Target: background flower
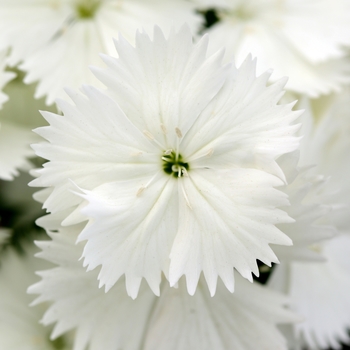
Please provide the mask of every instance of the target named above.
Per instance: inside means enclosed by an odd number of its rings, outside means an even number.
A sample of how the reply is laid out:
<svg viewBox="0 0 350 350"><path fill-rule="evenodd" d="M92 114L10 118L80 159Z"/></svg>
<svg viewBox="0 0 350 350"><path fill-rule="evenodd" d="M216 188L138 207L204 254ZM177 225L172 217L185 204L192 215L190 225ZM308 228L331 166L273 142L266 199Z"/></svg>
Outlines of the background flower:
<svg viewBox="0 0 350 350"><path fill-rule="evenodd" d="M6 49L4 50L0 50L0 108L2 108L3 103L7 101L8 100L8 96L2 91L5 85L11 80L15 77L15 74L10 72L5 71L6 63L6 57L7 51Z"/></svg>
<svg viewBox="0 0 350 350"><path fill-rule="evenodd" d="M335 207L336 203L329 203L329 197L333 195L333 189L329 184L330 180L321 175L317 175L313 174L312 167L299 167L296 165L299 161L299 151L280 158L278 161L283 170L286 175L288 183L282 189L288 196L290 202L289 206L283 208L295 221L292 223L280 224L277 226L293 240L293 246L277 246L273 248L280 260L287 261L325 261L321 252L314 248L323 240L333 237L337 234L337 229L332 221L332 217L337 211Z"/></svg>
<svg viewBox="0 0 350 350"><path fill-rule="evenodd" d="M350 142L350 114L349 110L350 92L349 88L344 90L341 94L331 95L327 98L319 100L302 100L301 108L305 108L306 111L303 117L303 126L300 132L305 135L301 144L301 164L314 164L313 173L318 172L330 177L329 184L330 193L327 199L328 204L337 205L336 209L332 215L332 219L340 232L350 234L350 219L348 214L350 209L350 185L349 181L350 175L350 162L348 162Z"/></svg>
<svg viewBox="0 0 350 350"><path fill-rule="evenodd" d="M67 342L67 348L62 347L66 340L62 338L52 342L49 339L50 329L38 323L45 310L44 304L39 307L30 307L29 304L34 298L26 293L26 289L39 278L34 274L36 270L51 267L50 263L38 260L32 255L38 250L32 245L26 245L25 253L21 256L12 248L8 248L1 252L0 285L0 347L3 349L49 350L60 349L69 349Z"/></svg>
<svg viewBox="0 0 350 350"><path fill-rule="evenodd" d="M36 100L33 98L35 87L34 85L29 86L22 84L22 75L19 71L16 78L6 85L4 91L10 100L6 102L0 112L0 179L5 180L13 180L15 176L19 176L19 171L27 171L34 166L28 159L35 157L35 152L31 149L30 144L38 141L39 137L32 132L33 128L43 125L44 121L39 112L39 109L47 108L43 100ZM56 109L52 107L50 110L55 111ZM10 71L9 74L15 74Z"/></svg>
<svg viewBox="0 0 350 350"><path fill-rule="evenodd" d="M186 22L195 29L199 22L199 17L195 13L191 4L183 0L130 0L126 1L114 0L51 0L47 1L33 0L0 0L0 47L6 48L11 47L11 53L8 61L11 66L21 63L19 67L28 73L24 80L27 84L39 81L37 86L35 98L46 96L46 104L52 104L57 97L65 97L63 87L79 88L83 83L99 83L88 70L88 64L99 64L98 53L114 53L112 38L117 36L120 31L128 39L133 40L137 29L146 28L150 31L156 23L166 30L170 29L171 24L179 26Z"/></svg>
<svg viewBox="0 0 350 350"><path fill-rule="evenodd" d="M288 303L284 296L238 278L236 290L232 295L221 283L216 295L211 298L202 280L195 295L189 297L184 281L180 281L178 288L171 288L163 280L161 296L157 298L143 282L137 300L132 300L125 292L124 283L121 279L106 293L97 286L97 271L86 272L79 258L83 249L82 243L76 245L75 241L81 229L81 224L60 229L58 233L49 233L53 241L38 242L43 251L38 256L59 265L55 268L40 272L42 280L29 288L30 293L40 294L35 304L47 301L51 304L42 321L46 325L56 323L51 337L57 337L72 329L76 329L74 349L81 350L89 346L89 350L122 348L126 349L172 349L214 349L223 350L232 346L236 349L243 349L259 347L263 349L286 349L286 344L276 327L276 323L289 323L299 320L298 316L282 307Z"/></svg>
<svg viewBox="0 0 350 350"><path fill-rule="evenodd" d="M349 83L350 71L349 61L344 46L349 46L350 42L350 10L348 1L338 0L332 2L321 0L288 0L284 1L272 0L258 2L251 0L227 0L225 6L218 9L218 16L220 20L209 29L212 38L211 43L213 50L225 45L229 59L233 56L239 65L249 52L258 58L258 74L272 68L274 72L272 76L273 81L284 76L289 76L287 89L314 97L334 91L340 91L342 85Z"/></svg>
<svg viewBox="0 0 350 350"><path fill-rule="evenodd" d="M309 173L316 174L321 171L329 176L328 180L323 189L319 188L318 200L322 200L323 205L319 207L319 214L328 207L328 213L324 212L321 223L326 218L330 220L340 233L335 238L311 242L309 248L324 257L324 262L299 261L291 259L284 261L274 269L269 285L278 290L286 293L290 296L294 310L305 316L304 322L293 326L293 330L290 334L291 348L298 350L304 347L314 350L332 348L337 349L341 348L341 343L349 343L348 331L350 324L349 312L350 302L349 298L350 278L348 255L350 241L349 210L348 152L349 146L349 116L348 108L349 94L347 90L341 94L330 96L326 99L311 101L303 98L301 105L306 108L303 118L303 127L301 131L305 136L302 142L301 153L301 164L307 164L314 163L315 165L309 168ZM310 234L321 239L327 231L327 226L315 226L303 231L306 244ZM301 217L307 217L303 209ZM299 216L293 215L297 223ZM320 221L319 215L314 218ZM292 223L289 229L293 229ZM279 255L282 261L283 255Z"/></svg>
<svg viewBox="0 0 350 350"><path fill-rule="evenodd" d="M341 348L341 342L349 343L348 329L350 325L349 311L350 303L348 292L350 287L350 274L348 256L348 252L350 248L350 235L341 235L319 244L317 248L325 258L326 262L301 262L295 261L288 263L283 262L276 269L269 284L275 289L287 293L291 300L292 309L305 317L304 321L293 326L294 330L291 344L293 348L306 347L314 350L332 348L337 349Z"/></svg>

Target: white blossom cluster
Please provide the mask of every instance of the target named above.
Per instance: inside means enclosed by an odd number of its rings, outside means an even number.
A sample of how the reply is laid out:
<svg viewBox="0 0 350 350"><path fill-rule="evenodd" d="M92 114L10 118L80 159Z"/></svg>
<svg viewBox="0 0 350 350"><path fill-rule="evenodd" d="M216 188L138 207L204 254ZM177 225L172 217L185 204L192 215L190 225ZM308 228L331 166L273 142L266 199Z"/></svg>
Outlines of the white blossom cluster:
<svg viewBox="0 0 350 350"><path fill-rule="evenodd" d="M350 343L350 0L0 0L0 350L21 350L345 350Z"/></svg>

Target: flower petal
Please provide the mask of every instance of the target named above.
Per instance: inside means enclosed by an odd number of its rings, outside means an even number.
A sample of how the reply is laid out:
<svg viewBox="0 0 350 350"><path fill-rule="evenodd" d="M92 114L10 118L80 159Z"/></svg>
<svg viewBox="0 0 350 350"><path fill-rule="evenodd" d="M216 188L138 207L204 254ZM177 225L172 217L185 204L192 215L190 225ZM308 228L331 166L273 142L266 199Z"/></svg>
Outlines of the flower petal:
<svg viewBox="0 0 350 350"><path fill-rule="evenodd" d="M288 202L286 196L272 187L281 184L280 180L273 176L254 169L237 169L229 171L215 171L209 170L192 171L189 179L185 178L182 184L184 195L179 194L180 202L179 228L170 255L170 282L173 286L182 275L186 275L189 294L194 294L201 271L203 272L208 284L211 294L214 295L218 275L222 279L228 289L233 291L233 268L237 269L245 278L252 280L251 272L258 276L257 258L269 265L273 262L279 262L268 243L291 245L291 240L275 227L276 223L293 221L283 212L275 208Z"/></svg>
<svg viewBox="0 0 350 350"><path fill-rule="evenodd" d="M145 278L155 294L159 295L159 287L161 279L161 270L167 275L170 248L177 230L178 220L178 201L176 191L176 180L163 175L147 187L145 182L132 180L107 184L99 187L92 191L87 191L83 196L89 203L81 210L83 214L92 219L79 236L79 241L87 240L83 253L84 263L90 271L97 266L102 265L99 275L100 287L105 286L107 292L124 273L125 275L128 294L135 299L137 295L141 280ZM117 197L111 196L111 194L117 194Z"/></svg>

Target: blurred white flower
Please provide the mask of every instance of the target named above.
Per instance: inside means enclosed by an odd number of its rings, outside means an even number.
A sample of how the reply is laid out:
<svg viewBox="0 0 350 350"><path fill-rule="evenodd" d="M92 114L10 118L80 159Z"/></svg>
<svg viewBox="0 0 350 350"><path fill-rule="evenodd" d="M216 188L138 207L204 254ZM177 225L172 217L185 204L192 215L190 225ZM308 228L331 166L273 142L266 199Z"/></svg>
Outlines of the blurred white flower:
<svg viewBox="0 0 350 350"><path fill-rule="evenodd" d="M300 107L306 109L302 119L303 123L300 133L304 135L301 145L301 165L314 164L313 173L322 173L330 178L328 186L331 191L327 199L327 203L336 206L331 218L340 232L350 234L350 166L349 156L350 144L350 112L349 108L350 98L350 90L348 87L340 94L330 96L326 99L322 99L311 101L304 99L301 102Z"/></svg>
<svg viewBox="0 0 350 350"><path fill-rule="evenodd" d="M163 281L160 297L156 297L143 282L138 298L134 300L127 296L123 281L117 282L107 294L97 286L97 271L86 272L79 258L83 249L82 243L75 245L75 240L81 229L79 225L75 227L62 228L59 233L50 233L52 241L38 243L42 250L39 256L57 264L56 268L40 272L42 280L29 288L30 293L40 294L34 304L50 301L51 305L42 320L45 325L55 324L52 337L57 337L72 329L76 330L74 350L83 350L88 346L90 350L136 349L153 350L181 350L185 349L202 350L224 350L233 348L238 350L255 349L287 349L285 341L277 329L276 324L295 322L300 318L284 308L288 300L282 295L246 281L241 278L237 278L236 292L232 295L221 283L215 296L211 298L205 285L201 280L195 296L188 295L184 281L180 281L178 288L171 288Z"/></svg>
<svg viewBox="0 0 350 350"><path fill-rule="evenodd" d="M13 180L15 176L19 176L19 170L26 171L33 167L28 159L35 156L34 151L30 148L30 144L38 141L39 137L32 132L32 129L46 124L45 120L43 119L38 110L43 109L45 105L42 100L35 100L33 96L35 87L24 85L21 81L21 77L19 76L6 86L5 91L10 98L8 102L4 104L3 108L0 112L0 179L5 180Z"/></svg>
<svg viewBox="0 0 350 350"><path fill-rule="evenodd" d="M337 231L332 221L332 215L336 209L328 202L328 197L332 194L328 179L321 175L312 175L310 167L299 168L297 164L299 161L299 152L281 157L278 161L287 178L288 184L281 188L288 196L290 202L289 206L282 208L291 217L296 221L292 223L278 224L277 227L291 238L293 242L293 246L289 247L281 246L276 246L272 248L280 260L287 261L303 261L314 260L323 261L324 257L317 250L313 249L313 246L326 239L336 235Z"/></svg>
<svg viewBox="0 0 350 350"><path fill-rule="evenodd" d="M221 52L206 58L207 37L193 46L190 31L185 27L178 33L172 32L168 40L157 27L152 42L145 33L137 33L135 49L122 37L116 44L119 58L104 57L109 69L96 71L97 76L107 85L109 96L91 87L83 87L84 95L69 92L75 106L61 100L59 107L63 112L63 116L47 113L43 114L51 126L38 129L38 133L49 141L34 146L38 155L51 161L36 173L40 177L31 183L35 186L50 187L50 193L43 206L52 212L71 209L82 203L63 224L67 225L86 220L80 211L91 220L79 236L80 241L87 240L83 254L85 266L92 269L102 264L99 276L100 285L109 290L124 273L128 294L136 297L142 278L146 279L154 293L158 294L162 271L173 286L182 275L186 275L188 291L193 295L202 270L213 296L219 275L230 292L234 289L233 268L237 269L245 278L252 280L252 272L258 275L257 258L267 264L278 261L269 244L291 245L291 240L278 229L274 224L293 221L283 212L275 207L288 205L287 196L273 187L283 185L283 173L275 161L281 154L293 151L298 147L298 138L293 136L299 125L290 125L301 113L291 111L293 104L278 105L284 81L265 87L270 74L255 77L255 62L248 58L240 68L221 66ZM72 193L77 185L81 188L80 195Z"/></svg>
<svg viewBox="0 0 350 350"><path fill-rule="evenodd" d="M2 107L3 103L7 101L8 97L3 91L4 86L12 79L15 77L15 73L5 71L6 65L6 57L7 51L6 49L4 50L0 50L0 110Z"/></svg>
<svg viewBox="0 0 350 350"><path fill-rule="evenodd" d="M339 91L342 85L350 82L350 64L343 46L350 46L350 2L346 0L337 0L333 1L323 0L268 0L264 1L246 0L226 0L227 6L219 11L220 21L208 30L211 34L211 45L214 50L222 46L226 47L228 58L234 57L239 65L249 52L258 58L257 73L263 72L270 68L274 69L272 80L285 76L289 77L286 88L296 92L303 93L313 97L333 91Z"/></svg>
<svg viewBox="0 0 350 350"><path fill-rule="evenodd" d="M290 297L292 309L305 317L305 321L294 325L292 344L294 350L306 347L311 350L326 349L330 347L336 349L340 348L340 343L350 343L348 332L350 325L350 300L349 296L350 284L350 264L349 260L350 242L350 235L344 234L319 244L313 248L318 249L327 260L326 262L282 262L274 271L269 285L273 288L285 293Z"/></svg>
<svg viewBox="0 0 350 350"><path fill-rule="evenodd" d="M30 133L30 131L20 127L5 123L0 123L0 179L5 180L13 180L15 176L19 176L19 170L28 171L31 167L31 165L27 158L35 156L33 152L29 147L29 143L36 140L35 136Z"/></svg>
<svg viewBox="0 0 350 350"><path fill-rule="evenodd" d="M195 29L199 22L199 18L195 13L191 4L183 0L46 0L0 0L0 47L11 47L11 53L8 61L12 66L22 61L19 67L28 73L25 79L26 84L39 81L36 92L36 98L47 96L46 103L51 105L58 96L65 97L62 88L67 86L77 88L84 83L98 83L88 69L88 64L99 64L98 53L113 53L112 37L117 37L119 31L129 39L133 41L136 29L146 28L150 30L156 23L166 30L173 24L179 26L186 22Z"/></svg>
<svg viewBox="0 0 350 350"><path fill-rule="evenodd" d="M32 246L28 246L24 255L20 255L11 248L1 252L0 281L0 348L11 350L52 350L57 349L49 339L50 328L46 328L42 325L39 322L45 310L44 306L38 307L30 307L29 304L34 298L25 293L29 286L38 280L35 271L39 269L48 268L52 265L45 261L41 261L32 256L38 250Z"/></svg>
<svg viewBox="0 0 350 350"><path fill-rule="evenodd" d="M349 89L340 94L313 101L303 98L299 106L306 109L302 119L303 123L301 133L305 135L301 143L301 164L315 164L309 169L308 174L324 173L329 177L325 188L320 192L323 205L319 207L318 214L322 214L322 208L332 208L327 215L335 226L342 234L331 239L315 242L309 247L324 257L325 262L290 261L282 261L282 256L278 255L281 259L281 264L276 266L269 284L275 289L287 293L291 298L293 309L305 317L305 321L293 327L290 337L292 349L299 350L306 346L312 350L325 349L330 347L337 349L341 347L340 342L350 343L350 338L347 331L350 326L350 299L349 295L350 281L350 264L349 260L350 240L350 224L349 217L350 199L350 188L349 183L350 173L349 150L350 144ZM316 228L309 227L306 232L305 239L309 235L324 233L325 226ZM298 216L288 213L298 221ZM294 239L289 231L284 231ZM304 209L299 206L300 212Z"/></svg>

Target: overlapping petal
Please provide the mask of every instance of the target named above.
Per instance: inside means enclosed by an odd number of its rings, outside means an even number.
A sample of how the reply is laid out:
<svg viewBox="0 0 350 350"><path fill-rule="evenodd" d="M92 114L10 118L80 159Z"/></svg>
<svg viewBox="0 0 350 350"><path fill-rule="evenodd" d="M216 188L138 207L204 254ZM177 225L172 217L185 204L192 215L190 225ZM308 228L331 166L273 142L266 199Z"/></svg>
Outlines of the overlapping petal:
<svg viewBox="0 0 350 350"><path fill-rule="evenodd" d="M237 349L243 349L260 347L264 349L286 349L285 341L275 326L279 323L290 323L299 320L297 316L283 307L289 302L284 296L238 278L236 291L233 295L220 283L216 296L211 298L202 280L195 296L189 296L184 281L180 281L178 288L170 288L165 281L162 285L160 298L156 297L145 284L141 285L139 296L134 300L127 296L123 281L119 281L106 293L97 286L97 271L86 272L79 260L83 247L81 243L76 245L75 240L81 229L79 225L61 229L59 233L51 233L52 241L38 243L42 249L39 257L53 261L58 267L41 272L42 280L29 288L30 293L40 294L35 303L50 302L50 306L43 319L44 324L56 323L51 337L56 337L71 329L76 329L74 350L84 350L88 345L90 350L123 348L132 350L142 348L147 350L214 349L223 350L233 346Z"/></svg>
<svg viewBox="0 0 350 350"><path fill-rule="evenodd" d="M172 32L167 40L159 27L155 27L153 42L145 32L136 34L136 43L135 48L121 36L115 44L118 54L118 59L106 56L103 57L108 69L94 69L96 76L108 87L108 92L134 124L142 131L147 130L163 144L166 149L176 147L177 139L175 128L179 129L184 136L193 125L201 112L216 95L224 83L229 67L222 67L222 50L211 56L206 56L208 37L205 37L194 46L188 26L183 26L178 33Z"/></svg>
<svg viewBox="0 0 350 350"><path fill-rule="evenodd" d="M289 202L285 195L272 187L282 185L280 180L259 170L251 169L234 169L227 171L216 171L209 169L200 171L192 171L187 180L186 177L181 185L186 196L180 195L178 230L170 255L170 282L173 286L182 275L186 275L189 294L194 294L202 270L208 285L211 295L215 294L218 275L232 293L234 288L234 282L232 267L236 269L246 278L252 281L252 273L259 275L256 258L269 265L273 262L278 262L277 258L270 248L269 243L288 245L292 244L291 240L275 227L275 223L293 221L285 213L275 208Z"/></svg>
<svg viewBox="0 0 350 350"><path fill-rule="evenodd" d="M69 180L73 180L78 185L85 189L92 189L101 184L117 180L124 180L132 178L148 179L158 171L158 163L157 150L151 142L133 125L125 114L115 102L92 87L84 87L87 98L71 91L70 96L77 105L73 106L64 101L58 103L65 116L57 115L45 112L43 115L50 124L50 126L37 129L38 133L50 142L39 144L33 146L38 155L51 161L45 165L45 169L38 170L37 174L44 174L33 181L32 186L55 186L54 191L45 202L45 207L51 212L63 210L83 201L68 190L70 188L74 189ZM70 125L67 131L67 121Z"/></svg>
<svg viewBox="0 0 350 350"><path fill-rule="evenodd" d="M137 196L138 191L143 188L141 182L132 180L103 185L83 196L89 204L80 211L92 219L79 236L79 240L87 240L83 253L84 263L90 270L102 264L99 276L100 286L105 285L107 292L123 274L125 274L127 291L129 295L136 298L142 278L145 278L155 294L159 295L159 287L161 280L161 272L168 273L169 253L177 230L179 218L179 207L177 191L177 180L170 178L163 177L146 188ZM109 197L110 205L105 204ZM110 196L112 192L118 197Z"/></svg>

